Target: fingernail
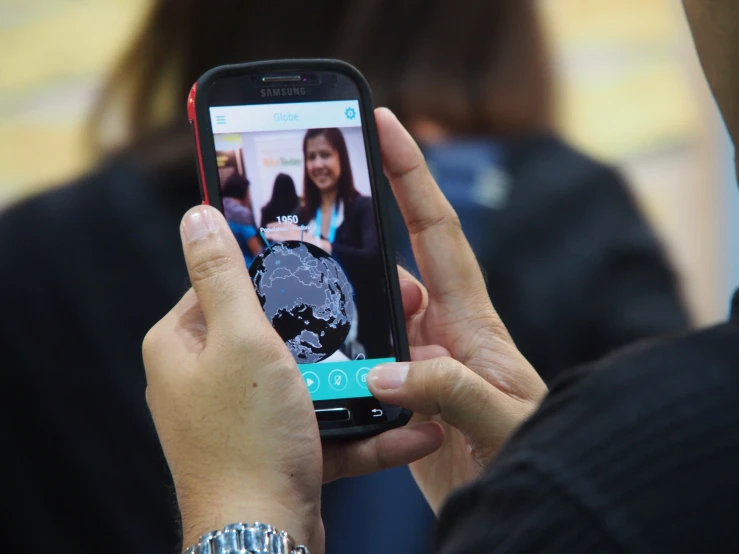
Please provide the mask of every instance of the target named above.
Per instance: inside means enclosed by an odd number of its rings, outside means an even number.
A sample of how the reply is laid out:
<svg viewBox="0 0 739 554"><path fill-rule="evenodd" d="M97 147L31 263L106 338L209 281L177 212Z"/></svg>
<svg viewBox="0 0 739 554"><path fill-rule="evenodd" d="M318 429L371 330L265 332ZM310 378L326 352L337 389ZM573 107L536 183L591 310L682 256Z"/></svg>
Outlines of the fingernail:
<svg viewBox="0 0 739 554"><path fill-rule="evenodd" d="M401 388L407 379L410 366L406 363L398 363L378 366L372 369L369 375L370 382L377 388L389 390Z"/></svg>
<svg viewBox="0 0 739 554"><path fill-rule="evenodd" d="M190 243L204 239L209 235L216 233L218 229L209 209L201 207L189 212L184 219L182 226L182 233L186 242Z"/></svg>

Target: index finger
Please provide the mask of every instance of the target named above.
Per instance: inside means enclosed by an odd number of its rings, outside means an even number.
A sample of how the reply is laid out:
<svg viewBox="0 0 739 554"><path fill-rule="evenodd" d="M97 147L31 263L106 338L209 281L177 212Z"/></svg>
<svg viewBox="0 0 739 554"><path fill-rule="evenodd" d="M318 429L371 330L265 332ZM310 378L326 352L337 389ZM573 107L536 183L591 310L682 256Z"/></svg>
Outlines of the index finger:
<svg viewBox="0 0 739 554"><path fill-rule="evenodd" d="M448 295L458 296L462 292L469 297L479 298L478 294L487 293L485 283L477 261L464 235L456 213L439 188L428 168L420 148L391 111L380 107L375 112L385 173L389 180L409 232L413 251L422 279L430 297L436 298Z"/></svg>

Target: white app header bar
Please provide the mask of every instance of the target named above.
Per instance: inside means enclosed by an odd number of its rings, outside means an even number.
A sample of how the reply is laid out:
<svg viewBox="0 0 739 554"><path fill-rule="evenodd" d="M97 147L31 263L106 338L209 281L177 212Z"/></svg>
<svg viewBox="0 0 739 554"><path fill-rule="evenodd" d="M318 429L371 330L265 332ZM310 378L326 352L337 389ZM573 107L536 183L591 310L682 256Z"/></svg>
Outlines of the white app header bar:
<svg viewBox="0 0 739 554"><path fill-rule="evenodd" d="M315 128L346 127L360 127L361 121L358 100L347 100L345 101L333 101L275 104L217 107L210 107L212 132L216 134L289 130L301 130Z"/></svg>

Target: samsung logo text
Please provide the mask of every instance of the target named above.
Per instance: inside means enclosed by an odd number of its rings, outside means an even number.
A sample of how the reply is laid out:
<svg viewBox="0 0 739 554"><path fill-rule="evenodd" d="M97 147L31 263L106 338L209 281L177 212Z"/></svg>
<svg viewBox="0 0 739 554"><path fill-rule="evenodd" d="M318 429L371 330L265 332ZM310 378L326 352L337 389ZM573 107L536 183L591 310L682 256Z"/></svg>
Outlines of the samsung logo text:
<svg viewBox="0 0 739 554"><path fill-rule="evenodd" d="M282 88L265 88L261 89L261 98L272 97L281 97L302 96L306 96L306 91L305 87L286 87Z"/></svg>

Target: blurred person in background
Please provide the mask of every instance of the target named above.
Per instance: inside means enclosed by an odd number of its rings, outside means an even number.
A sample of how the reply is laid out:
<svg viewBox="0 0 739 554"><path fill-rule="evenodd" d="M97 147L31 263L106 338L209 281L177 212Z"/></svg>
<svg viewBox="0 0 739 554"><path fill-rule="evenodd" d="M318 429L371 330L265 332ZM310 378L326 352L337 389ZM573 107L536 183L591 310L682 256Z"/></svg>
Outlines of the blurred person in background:
<svg viewBox="0 0 739 554"><path fill-rule="evenodd" d="M253 261L254 257L262 251L263 245L258 235L249 193L250 183L246 177L237 173L233 173L221 184L224 213L230 227L236 238L248 265Z"/></svg>
<svg viewBox="0 0 739 554"><path fill-rule="evenodd" d="M276 177L273 185L272 194L269 201L261 210L261 215L260 226L265 228L268 224L277 222L278 215L291 214L299 207L300 203L292 177L283 173L279 173Z"/></svg>
<svg viewBox="0 0 739 554"><path fill-rule="evenodd" d="M575 151L556 134L553 111L554 102L552 66L534 1L516 0L444 2L378 0L361 4L342 30L341 53L360 68L370 82L378 104L391 108L419 142L433 174L458 214L488 281L488 293L520 349L548 383L567 368L597 359L613 349L647 336L688 328L688 320L674 276L662 248L618 172ZM400 247L404 265L412 267L413 259L402 218L397 217L397 236L406 237Z"/></svg>
<svg viewBox="0 0 739 554"><path fill-rule="evenodd" d="M430 83L444 104L462 114L477 142L467 150L473 169L489 159L490 174L507 175L511 187L478 187L489 226L466 221L465 205L480 211L469 199L455 200L451 186L446 186L485 268L499 309L519 346L548 377L584 356L570 352L581 332L588 357L598 357L617 341L600 340L603 317L617 320L623 342L686 324L670 273L652 235L614 173L573 152L548 132L548 95L533 101L529 92L548 90L547 65L529 1L455 2L445 21L446 2L352 3L336 0L278 3L219 0L161 0L108 82L93 117L92 138L103 159L96 169L73 183L21 203L0 216L0 261L3 313L13 314L0 322L3 388L24 401L22 412L5 401L0 422L10 483L0 496L0 513L12 536L24 536L26 552L44 552L53 536L57 552L85 552L104 542L115 552L172 552L178 547L178 523L172 484L144 399L145 381L140 345L145 332L180 298L188 283L177 230L182 213L200 201L184 102L190 87L203 72L218 64L287 57L338 57L353 63L368 75L378 103L392 105L430 148L465 129L429 106L433 93L412 112L399 97L419 74L418 60L462 72L460 78ZM352 492L352 481L338 482L324 491L328 552L371 553L391 543L398 552L423 552L428 548L422 524L433 518L406 471L368 477L374 491ZM621 318L620 314L633 297L646 302L643 318ZM509 249L495 258L506 274L490 274L487 249ZM469 109L496 109L499 119ZM491 207L503 195L506 209ZM274 38L275 21L280 23L279 39ZM395 486L392 503L385 492ZM644 324L650 311L656 323ZM556 327L560 339L546 334ZM124 120L122 134L113 124ZM459 172L453 183L466 183ZM479 72L483 80L468 79Z"/></svg>

